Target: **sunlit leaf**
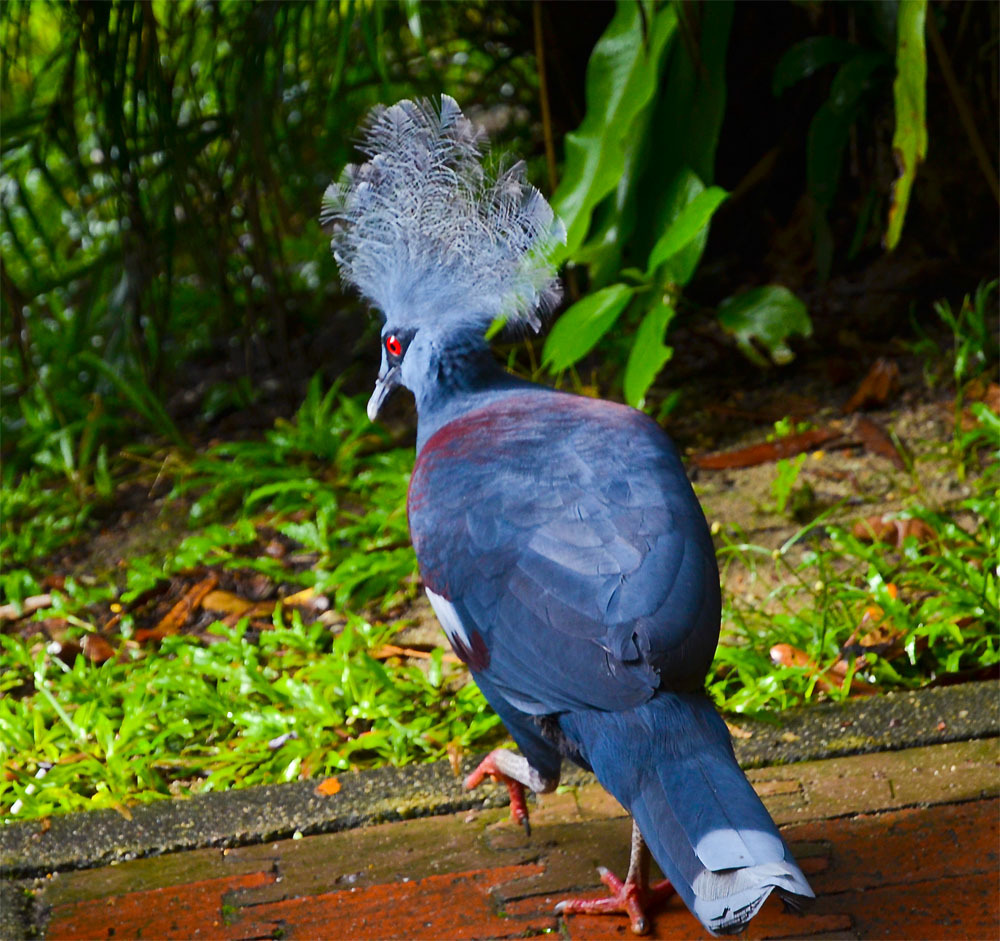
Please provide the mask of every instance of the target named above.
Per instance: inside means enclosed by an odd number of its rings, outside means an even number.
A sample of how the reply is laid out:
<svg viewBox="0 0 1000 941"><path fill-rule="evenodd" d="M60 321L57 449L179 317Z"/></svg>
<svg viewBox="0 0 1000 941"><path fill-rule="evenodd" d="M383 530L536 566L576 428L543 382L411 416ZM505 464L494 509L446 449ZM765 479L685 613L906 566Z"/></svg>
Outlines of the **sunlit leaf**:
<svg viewBox="0 0 1000 941"><path fill-rule="evenodd" d="M673 348L664 344L663 339L669 325L677 312L672 306L664 302L659 304L647 312L636 333L635 340L627 362L623 383L626 401L635 408L642 408L646 393L660 371L673 355Z"/></svg>
<svg viewBox="0 0 1000 941"><path fill-rule="evenodd" d="M571 258L586 237L593 210L619 184L625 165L625 151L636 144L630 134L635 117L652 99L657 90L663 57L677 26L677 15L672 5L665 5L654 13L652 3L623 0L617 6L614 18L592 51L587 67L586 90L586 114L579 128L565 137L565 161L562 180L552 200L553 207L566 225L568 241L558 256Z"/></svg>
<svg viewBox="0 0 1000 941"><path fill-rule="evenodd" d="M701 191L681 209L668 228L656 242L650 254L646 275L650 278L660 264L670 259L687 246L707 227L716 210L729 194L722 188L713 186Z"/></svg>
<svg viewBox="0 0 1000 941"><path fill-rule="evenodd" d="M614 284L582 299L570 307L557 321L546 340L543 350L543 364L556 371L568 368L578 361L590 351L615 322L633 295L635 289L623 284Z"/></svg>
<svg viewBox="0 0 1000 941"><path fill-rule="evenodd" d="M927 0L909 0L899 5L896 62L897 73L893 88L894 94L896 126L893 138L893 150L899 174L894 184L885 240L886 247L891 250L899 241L917 169L926 157L928 141L925 113L926 80L925 24Z"/></svg>

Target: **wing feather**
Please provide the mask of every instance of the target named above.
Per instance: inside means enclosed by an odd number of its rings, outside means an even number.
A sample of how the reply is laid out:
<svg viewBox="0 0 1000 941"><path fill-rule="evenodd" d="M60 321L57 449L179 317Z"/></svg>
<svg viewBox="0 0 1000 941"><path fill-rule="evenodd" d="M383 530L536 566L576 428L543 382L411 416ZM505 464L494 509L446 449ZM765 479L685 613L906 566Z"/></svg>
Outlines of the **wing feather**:
<svg viewBox="0 0 1000 941"><path fill-rule="evenodd" d="M706 523L671 443L656 425L643 414L607 402L542 391L515 395L460 418L431 438L420 452L411 485L410 523L426 586L453 603L467 636L479 635L489 651L489 666L480 672L517 707L536 714L582 707L620 710L649 698L665 677L671 685L700 685L714 651L719 623L718 576ZM539 412L544 412L545 434L539 433Z"/></svg>

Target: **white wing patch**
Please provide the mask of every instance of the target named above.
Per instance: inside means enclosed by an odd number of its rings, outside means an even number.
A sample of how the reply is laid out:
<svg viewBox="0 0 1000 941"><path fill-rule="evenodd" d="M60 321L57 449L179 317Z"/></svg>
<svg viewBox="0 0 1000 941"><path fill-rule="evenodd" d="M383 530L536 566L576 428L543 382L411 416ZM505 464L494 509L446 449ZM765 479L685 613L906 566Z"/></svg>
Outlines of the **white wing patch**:
<svg viewBox="0 0 1000 941"><path fill-rule="evenodd" d="M470 649L472 645L459 616L457 611L452 603L442 596L437 594L428 588L425 588L426 595L441 625L453 646L459 649Z"/></svg>

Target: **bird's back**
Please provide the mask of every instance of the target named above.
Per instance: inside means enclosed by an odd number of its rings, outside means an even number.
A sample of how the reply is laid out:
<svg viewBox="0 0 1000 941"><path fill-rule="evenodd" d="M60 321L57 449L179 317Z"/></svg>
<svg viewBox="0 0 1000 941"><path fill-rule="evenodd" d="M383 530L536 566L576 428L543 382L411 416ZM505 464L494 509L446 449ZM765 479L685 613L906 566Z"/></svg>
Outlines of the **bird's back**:
<svg viewBox="0 0 1000 941"><path fill-rule="evenodd" d="M427 588L453 605L465 636L451 639L476 673L484 673L516 707L535 715L572 708L622 709L647 700L658 687L689 689L700 687L717 643L719 620L718 574L706 522L671 442L650 418L626 406L527 386L450 421L425 442L415 465L409 496L411 533Z"/></svg>

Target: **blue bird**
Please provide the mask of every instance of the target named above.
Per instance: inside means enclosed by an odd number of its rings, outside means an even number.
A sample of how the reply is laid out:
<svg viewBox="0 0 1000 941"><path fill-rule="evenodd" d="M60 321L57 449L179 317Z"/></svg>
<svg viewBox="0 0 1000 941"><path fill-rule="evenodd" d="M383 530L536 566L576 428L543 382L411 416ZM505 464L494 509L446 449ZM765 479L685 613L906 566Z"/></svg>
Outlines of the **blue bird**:
<svg viewBox="0 0 1000 941"><path fill-rule="evenodd" d="M493 358L485 334L497 322L537 329L560 297L548 256L565 231L540 193L525 182L523 165L484 169L482 136L451 97L439 103L407 101L372 110L363 132L364 163L349 166L325 194L322 221L332 226L332 248L344 281L358 289L382 315L380 372L367 409L372 421L395 388L409 388L418 408L417 455L407 500L411 535L428 597L452 645L520 749L493 751L466 781L470 788L487 776L508 785L514 817L527 825L524 788L543 793L556 788L564 756L592 772L633 817L632 858L625 881L602 869L610 898L560 903L560 912L625 911L638 934L648 929L645 909L674 890L711 933L740 932L774 889L793 907L814 895L761 802L736 763L727 728L702 690L720 633L719 573L706 521L671 441L649 416L622 405L568 394L512 377ZM655 887L647 883L650 851L668 880Z"/></svg>

